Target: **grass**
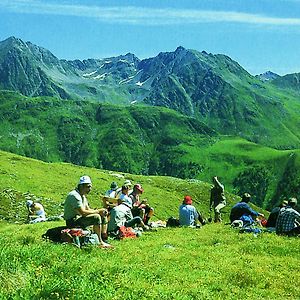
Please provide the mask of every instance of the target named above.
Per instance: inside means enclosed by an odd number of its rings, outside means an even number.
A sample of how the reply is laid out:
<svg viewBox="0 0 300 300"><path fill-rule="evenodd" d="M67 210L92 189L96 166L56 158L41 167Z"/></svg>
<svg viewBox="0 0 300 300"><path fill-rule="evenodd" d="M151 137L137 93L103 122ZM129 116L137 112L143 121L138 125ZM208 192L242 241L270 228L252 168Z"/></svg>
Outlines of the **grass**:
<svg viewBox="0 0 300 300"><path fill-rule="evenodd" d="M300 287L294 283L299 281L300 244L296 238L290 239L266 233L257 236L252 234L240 234L227 225L209 224L198 230L189 228L161 229L157 232L145 232L140 239L117 241L110 241L116 248L108 251L92 247L87 247L81 250L71 245L56 244L42 240L41 236L48 228L64 225L63 221L29 225L23 224L26 216L25 197L36 197L44 206L49 215L62 213L61 205L67 194L77 183L79 176L86 174L91 175L94 185L89 198L92 207L101 206L100 196L109 186L113 179L121 185L125 178L142 184L145 189L144 195L155 209L156 219L165 219L172 215L177 216L178 207L184 195L189 194L193 196L195 206L208 217L208 208L210 184L195 180L183 180L165 176L141 176L107 171L61 163L47 163L0 151L0 183L1 219L6 218L6 222L0 220L0 299L185 299L251 299L259 297L266 299L300 299ZM226 192L228 205L224 213L225 223L228 219L228 211L239 198ZM13 224L17 220L19 224Z"/></svg>
<svg viewBox="0 0 300 300"><path fill-rule="evenodd" d="M0 281L1 279L0 299L179 299L251 299L255 298L274 299L300 299L300 287L296 284L300 279L299 269L300 245L298 239L290 239L266 233L256 236L252 234L240 234L227 226L212 224L198 230L188 228L162 229L157 232L150 232L135 240L111 241L116 250L106 251L91 247L80 250L70 245L55 244L41 240L41 235L48 227L59 225L53 222L34 225L12 225L2 224L0 231L1 270Z"/></svg>

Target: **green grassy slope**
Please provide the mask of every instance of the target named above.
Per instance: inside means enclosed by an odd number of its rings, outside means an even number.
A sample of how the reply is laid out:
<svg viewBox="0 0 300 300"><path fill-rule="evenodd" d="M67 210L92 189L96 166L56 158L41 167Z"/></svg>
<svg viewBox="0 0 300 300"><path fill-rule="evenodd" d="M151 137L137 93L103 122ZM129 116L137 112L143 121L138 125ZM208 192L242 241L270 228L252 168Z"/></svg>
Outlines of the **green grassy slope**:
<svg viewBox="0 0 300 300"><path fill-rule="evenodd" d="M63 161L86 166L135 174L154 175L166 175L181 178L191 178L210 182L212 176L220 176L228 191L239 193L247 191L253 194L255 203L260 206L270 208L284 197L296 196L300 191L300 187L296 180L299 176L299 150L277 150L252 143L237 137L219 135L204 124L193 118L188 118L174 111L165 108L138 106L118 106L80 101L59 100L52 98L28 98L12 92L0 92L0 107L2 113L0 117L0 149L11 152L51 162ZM291 160L291 154L296 155ZM288 170L293 169L292 175ZM288 183L288 188L283 188Z"/></svg>
<svg viewBox="0 0 300 300"><path fill-rule="evenodd" d="M64 200L68 192L72 190L76 186L80 176L87 174L91 176L93 183L93 189L89 196L89 201L92 207L101 207L102 203L100 197L109 187L111 182L116 181L120 186L124 182L125 178L142 184L145 190L144 197L147 198L156 211L156 217L160 219L165 219L172 215L177 215L178 208L182 201L184 195L189 194L193 197L196 205L207 217L209 198L210 184L194 180L185 180L164 176L142 176L123 173L119 173L61 163L47 163L32 159L0 151L0 169L1 175L0 180L1 192L0 196L2 201L8 204L2 208L1 217L6 217L11 221L24 221L26 211L25 206L25 200L27 195L38 198L50 215L56 215L62 213L62 206L60 205ZM229 205L238 201L238 197L236 197L227 193Z"/></svg>
<svg viewBox="0 0 300 300"><path fill-rule="evenodd" d="M23 224L26 213L25 202L28 197L40 201L44 206L49 215L61 214L62 210L61 204L70 190L76 185L79 177L84 174L91 175L93 182L93 188L89 196L92 207L101 207L99 195L105 191L113 179L121 185L125 178L142 184L145 189L144 195L155 209L155 218L165 219L171 215L177 216L177 210L183 196L189 194L193 196L195 206L207 216L210 184L194 180L185 180L164 176L141 176L108 171L62 163L48 163L0 151L0 187L1 219L5 218L12 223L16 221L22 224L11 224L0 220L0 250L1 254L0 269L0 299L167 299L251 299L259 297L266 299L300 299L300 287L294 283L299 281L300 244L298 240L265 233L257 236L252 234L241 234L223 224L209 224L199 229L184 228L166 229L144 233L140 239L110 242L116 247L112 252L90 247L80 250L70 245L58 245L42 240L41 236L48 228L63 225L64 221L27 225ZM225 220L228 220L228 212L233 203L238 202L238 198L226 192L228 204L224 211Z"/></svg>
<svg viewBox="0 0 300 300"><path fill-rule="evenodd" d="M299 281L300 245L298 240L265 233L258 236L251 234L239 234L228 226L211 224L197 230L188 228L162 229L157 232L150 232L135 240L112 241L115 251L106 251L95 248L78 249L69 245L57 245L41 240L41 235L47 228L60 225L54 222L35 225L13 225L1 224L0 230L1 272L0 299L125 299L132 300L139 299L164 300L225 299L231 300L248 299L299 299L300 295Z"/></svg>

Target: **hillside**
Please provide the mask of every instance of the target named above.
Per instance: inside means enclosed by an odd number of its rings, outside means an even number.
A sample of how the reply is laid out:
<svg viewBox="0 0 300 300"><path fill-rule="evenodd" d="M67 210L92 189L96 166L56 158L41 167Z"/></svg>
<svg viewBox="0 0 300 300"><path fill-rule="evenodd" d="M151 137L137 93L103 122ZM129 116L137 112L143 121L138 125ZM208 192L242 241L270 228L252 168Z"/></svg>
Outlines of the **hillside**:
<svg viewBox="0 0 300 300"><path fill-rule="evenodd" d="M296 196L300 189L297 179L299 178L299 151L295 150L280 151L258 145L236 137L219 135L195 118L188 118L173 111L164 108L135 105L126 107L84 101L62 100L51 98L30 98L11 92L0 92L0 108L2 113L0 119L0 149L49 162L69 162L74 164L136 174L153 175L165 175L182 178L196 179L210 182L212 176L220 176L228 191L240 194L246 191L251 192L257 205L270 208L283 197Z"/></svg>
<svg viewBox="0 0 300 300"><path fill-rule="evenodd" d="M163 52L154 57L141 60L131 53L110 58L67 61L57 58L48 50L16 38L12 37L0 42L0 88L17 91L26 96L53 96L61 99L88 100L100 102L119 104L142 103L153 106L163 106L177 111L185 115L194 117L214 130L223 134L236 135L254 142L280 149L300 148L299 119L300 105L296 95L286 94L282 88L264 82L246 72L239 64L227 56L219 54L215 55L179 47L173 52Z"/></svg>
<svg viewBox="0 0 300 300"><path fill-rule="evenodd" d="M152 206L155 207L155 216L159 219L165 219L172 215L177 215L178 208L181 203L184 196L188 194L193 197L195 205L208 217L209 199L211 185L198 180L184 180L166 176L146 176L124 173L108 171L62 163L47 163L5 152L0 151L0 171L1 175L0 180L1 189L0 194L1 208L0 217L12 221L24 222L26 214L25 200L29 198L36 199L42 203L49 215L58 215L62 213L62 204L69 191L76 187L79 177L85 174L91 175L93 183L93 188L89 196L89 201L92 207L102 207L102 203L100 199L100 195L105 193L112 181L116 181L120 187L126 178L135 183L141 183L145 191L143 196L148 199ZM238 201L239 197L226 193L229 206Z"/></svg>
<svg viewBox="0 0 300 300"><path fill-rule="evenodd" d="M299 279L300 245L297 239L291 239L269 234L263 234L256 236L252 234L240 234L226 225L207 225L198 230L187 228L163 229L156 232L145 233L140 239L111 242L115 247L114 252L90 247L80 250L69 245L56 245L42 240L41 235L50 227L59 226L57 222L46 222L38 225L9 225L1 223L0 232L1 253L0 298L16 300L39 299L99 299L108 300L115 299L134 300L143 299L147 300L160 299L169 300L222 299L226 300L239 299L253 299L258 297L264 299L300 299Z"/></svg>
<svg viewBox="0 0 300 300"><path fill-rule="evenodd" d="M289 238L267 233L257 235L240 233L224 224L208 224L200 229L184 228L173 228L161 229L156 232L145 232L140 239L119 241L113 240L109 242L116 248L112 251L89 247L81 249L68 245L56 244L42 240L41 235L49 228L63 225L64 221L54 222L46 222L34 225L23 225L25 214L25 200L32 199L41 202L50 216L62 213L61 204L70 190L76 185L79 177L83 174L89 174L93 181L93 188L89 197L92 207L100 207L99 195L105 191L112 180L122 183L125 178L142 183L145 190L144 195L155 208L155 218L164 220L171 215L176 216L183 195L190 194L194 199L195 206L207 217L210 184L193 180L184 180L162 176L140 176L94 169L62 163L47 163L0 151L0 194L1 210L0 214L1 274L0 299L95 299L101 297L101 299L176 299L234 299L262 297L266 299L298 299L300 295L299 285L295 284L299 279L299 241L295 238ZM224 211L225 223L230 207L240 199L226 192L228 204ZM293 272L293 280L288 279Z"/></svg>

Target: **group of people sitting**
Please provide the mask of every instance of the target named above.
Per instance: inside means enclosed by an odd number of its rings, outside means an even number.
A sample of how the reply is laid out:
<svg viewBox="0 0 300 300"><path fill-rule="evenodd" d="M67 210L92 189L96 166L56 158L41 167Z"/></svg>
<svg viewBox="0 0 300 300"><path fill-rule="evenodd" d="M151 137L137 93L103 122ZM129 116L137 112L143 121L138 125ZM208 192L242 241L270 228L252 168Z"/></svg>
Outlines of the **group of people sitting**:
<svg viewBox="0 0 300 300"><path fill-rule="evenodd" d="M138 226L142 230L149 230L149 220L154 214L154 210L148 203L147 199L141 199L144 190L141 184L132 185L131 180L125 180L123 186L119 188L116 182L112 182L109 190L102 196L103 208L97 209L90 208L87 197L92 188L92 182L90 176L82 176L79 180L77 187L68 194L64 203L64 217L67 228L86 228L92 225L94 231L98 236L101 247L106 248L112 247L107 243L108 235L116 235L121 226L130 227ZM296 210L297 202L297 198L290 198L289 201L283 201L280 206L273 209L267 221L261 224L269 228L269 231L276 231L277 234L296 235L300 234L300 213ZM251 198L250 194L246 193L242 197L241 201L233 206L230 213L230 222L238 226L243 227L251 225L259 218L264 218L264 215L252 209L249 204ZM193 204L192 197L187 195L184 198L182 203L179 208L179 216L178 225L196 227L200 227L208 222L212 221L212 217L206 220ZM220 182L217 177L213 177L213 186L211 190L210 204L209 205L210 211L214 210L215 215L214 222L221 222L221 211L226 205L226 199L224 193L224 187ZM46 217L45 211L41 204L28 200L26 203L28 210L28 222L33 223L44 221Z"/></svg>
<svg viewBox="0 0 300 300"><path fill-rule="evenodd" d="M115 235L121 226L129 227L133 227L136 225L143 230L149 230L148 222L155 211L150 207L146 199L141 201L140 196L144 191L141 184L135 184L131 190L132 183L128 180L126 180L120 189L115 182L112 182L110 188L103 197L103 208L99 209L91 209L88 204L87 197L92 187L92 182L90 176L82 176L76 188L68 194L64 204L64 217L66 221L66 225L70 228L75 227L85 228L92 225L94 231L98 236L101 247L106 248L112 247L107 242L108 234Z"/></svg>
<svg viewBox="0 0 300 300"><path fill-rule="evenodd" d="M252 196L248 193L244 193L240 202L236 203L231 209L230 214L230 221L233 227L245 228L258 224L267 228L268 232L275 232L278 234L291 236L300 234L300 213L295 209L297 205L297 198L291 198L287 201L286 199L277 207L272 210L267 221L264 217L264 214L258 212L251 208L249 204ZM192 204L192 198L189 196L185 196L183 202L179 208L179 220L178 225L185 226L198 227L206 224L206 220L196 208ZM226 199L224 193L224 187L220 182L217 177L213 177L213 185L211 189L210 206L209 204L210 211L214 210L214 222L221 222L221 211L226 205ZM212 221L211 217L209 221Z"/></svg>
<svg viewBox="0 0 300 300"><path fill-rule="evenodd" d="M249 193L244 193L241 201L233 206L231 210L230 217L231 224L241 227L251 226L257 221L270 232L275 232L280 235L285 235L292 236L300 234L300 213L295 209L297 205L297 198L290 198L288 201L284 200L279 206L274 208L271 212L268 219L264 219L264 215L252 209L249 204L251 197Z"/></svg>

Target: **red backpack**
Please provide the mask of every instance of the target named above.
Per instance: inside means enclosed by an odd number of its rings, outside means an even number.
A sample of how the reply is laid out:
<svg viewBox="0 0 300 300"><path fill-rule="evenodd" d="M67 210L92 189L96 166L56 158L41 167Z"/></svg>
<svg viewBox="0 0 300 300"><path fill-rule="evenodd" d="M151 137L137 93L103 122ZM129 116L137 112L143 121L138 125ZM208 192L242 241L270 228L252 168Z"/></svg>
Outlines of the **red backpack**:
<svg viewBox="0 0 300 300"><path fill-rule="evenodd" d="M119 232L118 237L120 239L131 238L135 238L137 237L136 233L132 227L128 227L122 226L119 228Z"/></svg>

